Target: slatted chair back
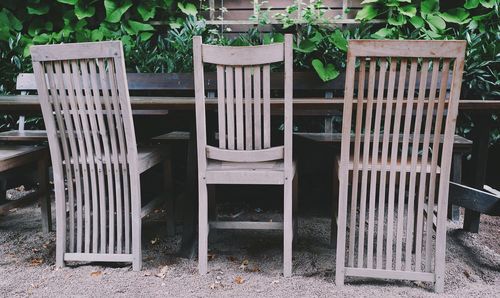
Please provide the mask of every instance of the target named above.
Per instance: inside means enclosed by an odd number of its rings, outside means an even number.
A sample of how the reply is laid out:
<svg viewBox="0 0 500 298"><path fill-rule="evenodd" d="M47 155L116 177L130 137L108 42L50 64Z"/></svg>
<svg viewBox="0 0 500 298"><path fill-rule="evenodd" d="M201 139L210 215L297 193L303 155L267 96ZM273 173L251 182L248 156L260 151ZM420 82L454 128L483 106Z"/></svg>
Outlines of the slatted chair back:
<svg viewBox="0 0 500 298"><path fill-rule="evenodd" d="M106 42L34 46L31 50L34 71L51 153L56 197L57 223L57 266L63 266L63 261L132 261L132 251L140 251L140 240L132 242L132 231L140 233L140 194L137 164L137 150L122 47L119 41Z"/></svg>
<svg viewBox="0 0 500 298"><path fill-rule="evenodd" d="M285 168L290 169L292 164L292 93L292 35L286 35L285 42L268 45L243 47L227 47L202 44L201 37L194 37L194 59L197 131L199 171L204 173L207 158L217 160L233 162L258 162L285 159ZM284 146L272 146L271 137L270 80L271 64L284 62ZM206 135L205 106L206 102L204 84L204 64L211 64L216 66L217 72L218 136L219 135L218 147L208 145Z"/></svg>
<svg viewBox="0 0 500 298"><path fill-rule="evenodd" d="M337 261L337 283L342 284L345 275L416 280L436 282L436 290L442 291L443 286L448 189L454 136L464 61L465 41L386 41L358 40L349 42L343 117L342 140L339 176L340 180Z"/></svg>

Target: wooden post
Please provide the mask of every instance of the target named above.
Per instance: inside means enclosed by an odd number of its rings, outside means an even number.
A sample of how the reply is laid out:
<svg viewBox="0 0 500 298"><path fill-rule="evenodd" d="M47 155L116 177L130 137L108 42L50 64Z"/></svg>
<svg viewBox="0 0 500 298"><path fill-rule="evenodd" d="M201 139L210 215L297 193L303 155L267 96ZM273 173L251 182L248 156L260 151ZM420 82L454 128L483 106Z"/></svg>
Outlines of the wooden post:
<svg viewBox="0 0 500 298"><path fill-rule="evenodd" d="M483 189L485 181L488 157L488 151L490 128L490 115L487 113L478 113L473 115L473 120L475 125L473 129L473 138L472 161L474 168L472 182L472 187L479 189ZM478 233L480 220L480 213L466 209L464 217L464 230L469 232Z"/></svg>

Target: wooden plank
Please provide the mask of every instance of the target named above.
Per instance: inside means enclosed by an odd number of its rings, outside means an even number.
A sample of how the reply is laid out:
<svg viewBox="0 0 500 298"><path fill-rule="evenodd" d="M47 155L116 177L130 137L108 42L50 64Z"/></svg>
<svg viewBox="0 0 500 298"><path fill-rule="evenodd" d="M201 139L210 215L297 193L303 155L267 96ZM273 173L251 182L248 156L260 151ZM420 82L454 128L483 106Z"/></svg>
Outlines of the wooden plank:
<svg viewBox="0 0 500 298"><path fill-rule="evenodd" d="M249 66L261 64L269 64L283 61L283 56L284 52L283 47L283 43L275 43L275 44L255 46L239 47L225 46L203 45L202 48L202 57L204 63L216 64L217 65L240 66ZM241 58L245 56L245 60Z"/></svg>
<svg viewBox="0 0 500 298"><path fill-rule="evenodd" d="M263 148L271 148L271 108L270 85L270 66L267 64L262 66L262 76L263 98Z"/></svg>
<svg viewBox="0 0 500 298"><path fill-rule="evenodd" d="M252 109L253 111L252 102L252 75L253 67L244 67L244 91L245 103L244 101L245 109L244 113L245 125L245 150L254 150L253 141L253 120Z"/></svg>
<svg viewBox="0 0 500 298"><path fill-rule="evenodd" d="M243 71L242 67L236 66L235 69L235 94L236 92L235 101L236 110L235 112L236 118L235 122L236 126L236 150L244 150L244 120L243 97Z"/></svg>
<svg viewBox="0 0 500 298"><path fill-rule="evenodd" d="M131 262L133 257L129 254L94 254L72 253L66 253L64 257L65 262L66 261L78 261L101 262Z"/></svg>
<svg viewBox="0 0 500 298"><path fill-rule="evenodd" d="M103 42L72 43L53 45L39 45L31 47L30 49L32 60L36 62L43 61L59 61L63 60L86 59L113 57L120 58L121 49L122 45L120 41L105 41Z"/></svg>
<svg viewBox="0 0 500 298"><path fill-rule="evenodd" d="M372 269L350 268L346 268L346 275L365 277L376 278L384 278L406 280L416 280L421 281L434 282L435 280L434 274L430 273L417 272L397 271L396 270L392 271L385 270L381 269Z"/></svg>
<svg viewBox="0 0 500 298"><path fill-rule="evenodd" d="M479 213L494 216L500 216L500 197L497 195L487 191L477 189L454 182L450 182L449 196L450 202L454 204Z"/></svg>
<svg viewBox="0 0 500 298"><path fill-rule="evenodd" d="M448 41L442 41L438 40L434 41L424 40L350 40L349 45L349 50L353 55L369 57L409 57L432 58L454 58L459 54L464 52L467 42L462 40Z"/></svg>
<svg viewBox="0 0 500 298"><path fill-rule="evenodd" d="M261 114L262 104L262 100L261 77L261 70L260 66L256 66L253 70L254 71L253 76L254 98L254 141L255 149L259 150L262 149L262 118Z"/></svg>
<svg viewBox="0 0 500 298"><path fill-rule="evenodd" d="M209 222L210 228L219 229L232 229L255 230L263 230L261 229L270 230L283 230L283 222L263 222L241 221L237 222L233 221L218 221L216 222Z"/></svg>
<svg viewBox="0 0 500 298"><path fill-rule="evenodd" d="M218 86L217 90L218 98L218 121L219 143L219 147L223 149L227 148L226 145L226 113L225 78L225 68L221 65L217 65L217 82Z"/></svg>
<svg viewBox="0 0 500 298"><path fill-rule="evenodd" d="M244 151L236 150L230 150L222 149L210 146L207 146L207 158L224 161L237 162L260 162L284 159L284 146L278 146L265 149Z"/></svg>
<svg viewBox="0 0 500 298"><path fill-rule="evenodd" d="M234 88L234 67L226 67L226 104L227 122L228 144L227 149L235 149L235 119Z"/></svg>

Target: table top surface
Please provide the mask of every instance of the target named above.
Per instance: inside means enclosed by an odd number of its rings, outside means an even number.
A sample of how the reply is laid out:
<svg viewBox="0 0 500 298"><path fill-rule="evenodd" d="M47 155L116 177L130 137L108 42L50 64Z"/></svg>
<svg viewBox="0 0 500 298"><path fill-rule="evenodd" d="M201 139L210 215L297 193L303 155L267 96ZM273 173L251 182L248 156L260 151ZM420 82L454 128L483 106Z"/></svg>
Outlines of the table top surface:
<svg viewBox="0 0 500 298"><path fill-rule="evenodd" d="M161 109L184 110L190 110L194 109L195 97L172 97L166 96L162 97L156 96L131 96L131 101L133 109ZM342 107L344 102L343 98L334 98L330 99L320 98L294 98L294 108L307 111L334 110L338 110ZM0 106L2 110L40 110L40 107L37 95L4 95L0 97ZM495 110L500 111L500 100L460 100L459 107L460 110L490 111ZM276 108L284 103L282 98L273 98L270 103ZM216 99L207 99L207 104L215 108L217 101Z"/></svg>

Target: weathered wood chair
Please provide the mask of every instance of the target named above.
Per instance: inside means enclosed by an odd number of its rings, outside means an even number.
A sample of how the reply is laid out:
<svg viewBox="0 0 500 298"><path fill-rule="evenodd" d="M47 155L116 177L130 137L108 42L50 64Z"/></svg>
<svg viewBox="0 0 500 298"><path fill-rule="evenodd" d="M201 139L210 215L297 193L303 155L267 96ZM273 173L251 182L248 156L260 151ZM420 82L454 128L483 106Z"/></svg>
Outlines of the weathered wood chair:
<svg viewBox="0 0 500 298"><path fill-rule="evenodd" d="M444 288L446 229L449 182L455 125L457 116L466 42L462 41L382 41L360 40L349 42L342 136L341 155L339 165L339 206L336 263L336 284L343 285L345 276L357 276L373 278L405 279L434 282L436 291L441 293ZM452 84L448 91L447 84L450 79ZM351 142L351 134L354 130L354 142ZM354 70L359 62L359 72Z"/></svg>
<svg viewBox="0 0 500 298"><path fill-rule="evenodd" d="M122 46L120 41L105 42L38 46L32 46L31 52L38 93L48 137L53 169L56 201L56 266L63 266L65 261L133 262L133 270L140 270L142 262L141 253L141 217L161 203L161 198L154 199L141 210L140 174L162 162L167 175L170 170L170 162L165 153L157 149L137 149ZM165 195L168 199L170 181L165 181Z"/></svg>
<svg viewBox="0 0 500 298"><path fill-rule="evenodd" d="M230 229L284 229L284 276L290 276L292 269L292 242L293 238L292 199L295 168L292 158L292 120L293 114L292 89L292 35L286 35L285 42L270 45L247 47L223 47L202 44L201 36L193 39L196 106L199 194L199 272L204 275L207 271L207 260L209 228ZM207 186L216 184L272 184L284 186L284 223L266 222L208 222L208 201ZM273 146L271 142L270 83L270 64L284 61L284 85L284 146ZM204 64L216 65L218 90L218 147L207 145L204 74Z"/></svg>

